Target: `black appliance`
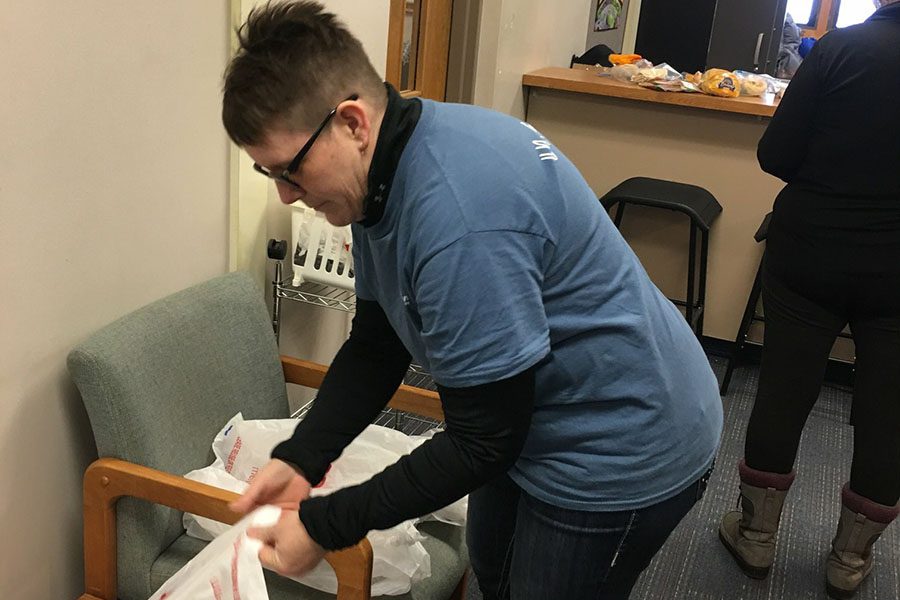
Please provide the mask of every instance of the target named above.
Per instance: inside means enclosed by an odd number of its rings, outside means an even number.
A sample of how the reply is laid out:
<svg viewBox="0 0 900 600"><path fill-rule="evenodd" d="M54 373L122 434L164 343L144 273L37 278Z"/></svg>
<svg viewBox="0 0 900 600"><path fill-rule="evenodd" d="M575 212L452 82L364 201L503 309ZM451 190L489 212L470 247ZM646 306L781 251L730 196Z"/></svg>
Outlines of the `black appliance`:
<svg viewBox="0 0 900 600"><path fill-rule="evenodd" d="M655 64L665 62L679 71L693 72L715 67L733 70L737 69L774 75L777 58L780 50L787 0L642 0L638 24L635 51Z"/></svg>

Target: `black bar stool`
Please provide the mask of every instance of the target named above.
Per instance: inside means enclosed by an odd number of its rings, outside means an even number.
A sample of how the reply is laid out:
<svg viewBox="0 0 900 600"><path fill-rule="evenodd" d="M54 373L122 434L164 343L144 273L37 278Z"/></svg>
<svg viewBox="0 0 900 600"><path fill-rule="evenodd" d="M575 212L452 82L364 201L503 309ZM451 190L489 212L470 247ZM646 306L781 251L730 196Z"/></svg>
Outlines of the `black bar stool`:
<svg viewBox="0 0 900 600"><path fill-rule="evenodd" d="M760 261L748 299L731 352L727 361L726 371L721 384L720 395L726 395L737 361L741 358L744 348L748 345L747 336L754 320L764 320L757 314L756 310L761 293L761 270L764 256ZM754 237L757 243L765 241L772 215L770 211L764 218Z"/></svg>
<svg viewBox="0 0 900 600"><path fill-rule="evenodd" d="M698 186L644 177L636 177L625 180L599 199L607 211L618 205L614 220L616 227L620 226L627 205L638 205L682 212L690 218L690 234L686 300L670 299L675 305L685 307L685 318L698 337L702 335L704 313L707 272L709 233L712 224L722 211L722 207L711 193ZM699 231L700 237L700 255L699 266L697 259L697 235Z"/></svg>

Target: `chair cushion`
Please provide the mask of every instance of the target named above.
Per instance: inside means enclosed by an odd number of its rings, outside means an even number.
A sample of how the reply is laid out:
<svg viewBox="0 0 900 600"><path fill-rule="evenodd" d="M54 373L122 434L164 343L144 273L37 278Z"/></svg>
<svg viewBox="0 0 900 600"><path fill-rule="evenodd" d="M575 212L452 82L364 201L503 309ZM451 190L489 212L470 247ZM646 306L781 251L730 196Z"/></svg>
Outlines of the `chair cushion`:
<svg viewBox="0 0 900 600"><path fill-rule="evenodd" d="M450 597L468 566L468 555L465 543L465 528L432 521L417 525L425 538L422 543L431 558L432 576L414 584L410 592L402 595L383 597L398 600L437 600ZM158 588L206 546L206 542L183 534L158 557L151 570L151 580L154 590ZM334 596L305 586L266 570L265 574L270 600L334 600Z"/></svg>

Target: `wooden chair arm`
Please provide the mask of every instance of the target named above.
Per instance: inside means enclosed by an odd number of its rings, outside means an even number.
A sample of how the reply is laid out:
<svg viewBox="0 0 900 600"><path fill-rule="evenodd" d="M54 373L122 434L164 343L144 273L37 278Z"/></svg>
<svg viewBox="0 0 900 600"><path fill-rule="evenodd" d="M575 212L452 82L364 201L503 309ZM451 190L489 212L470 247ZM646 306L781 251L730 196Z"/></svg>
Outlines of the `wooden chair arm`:
<svg viewBox="0 0 900 600"><path fill-rule="evenodd" d="M410 386L404 384L400 386L388 404L392 408L421 415L439 421L444 421L444 416L439 396L436 392ZM303 360L288 356L282 355L281 360L286 382L313 388L319 388L328 369L326 365Z"/></svg>
<svg viewBox="0 0 900 600"><path fill-rule="evenodd" d="M134 497L219 521L230 525L238 521L242 516L230 510L227 505L239 497L235 493L147 467L112 458L100 458L90 465L84 474L84 526L85 594L80 598L94 600L115 600L117 591L116 536L116 503L120 497ZM373 558L371 544L364 538L358 545L341 551L328 553L324 559L335 569L338 582L337 600L369 600L371 596L371 583Z"/></svg>

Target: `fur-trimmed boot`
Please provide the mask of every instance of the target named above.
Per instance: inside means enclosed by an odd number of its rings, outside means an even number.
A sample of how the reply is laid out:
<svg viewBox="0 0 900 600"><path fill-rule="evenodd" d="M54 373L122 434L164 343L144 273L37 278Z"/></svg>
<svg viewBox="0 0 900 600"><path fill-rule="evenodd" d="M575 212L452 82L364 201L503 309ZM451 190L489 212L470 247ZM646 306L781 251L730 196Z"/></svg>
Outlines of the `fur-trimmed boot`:
<svg viewBox="0 0 900 600"><path fill-rule="evenodd" d="M833 541L826 568L826 589L829 596L839 600L852 598L863 581L871 572L873 565L872 546L886 528L900 514L900 507L883 505L872 501L852 491L846 484L842 491L842 508L836 535Z"/></svg>
<svg viewBox="0 0 900 600"><path fill-rule="evenodd" d="M775 557L776 536L786 495L795 477L795 473L781 474L761 471L748 467L742 459L739 465L741 500L741 510L727 513L723 518L719 528L719 538L732 555L739 566L750 578L764 579L768 574Z"/></svg>

